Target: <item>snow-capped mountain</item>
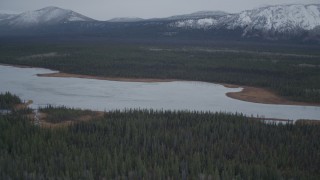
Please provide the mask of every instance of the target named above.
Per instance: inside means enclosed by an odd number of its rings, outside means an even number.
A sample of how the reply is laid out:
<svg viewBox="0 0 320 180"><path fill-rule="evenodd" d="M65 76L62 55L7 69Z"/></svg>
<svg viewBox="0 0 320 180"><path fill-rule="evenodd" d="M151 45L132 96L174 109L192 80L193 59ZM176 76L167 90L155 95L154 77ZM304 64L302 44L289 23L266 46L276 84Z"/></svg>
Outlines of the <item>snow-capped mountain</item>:
<svg viewBox="0 0 320 180"><path fill-rule="evenodd" d="M43 25L52 25L56 24L69 22L74 21L92 21L94 20L85 16L70 10L63 9L56 7L47 7L37 10L33 11L29 11L6 19L6 24L10 26L17 27L27 27Z"/></svg>
<svg viewBox="0 0 320 180"><path fill-rule="evenodd" d="M244 28L244 35L253 31L269 32L274 33L296 33L302 30L307 31L311 30L315 28L320 25L320 5L282 5L278 6L271 6L242 12L231 17L225 21L228 29Z"/></svg>
<svg viewBox="0 0 320 180"><path fill-rule="evenodd" d="M109 22L134 22L143 21L144 19L136 17L117 17L119 18L114 18L107 21Z"/></svg>
<svg viewBox="0 0 320 180"><path fill-rule="evenodd" d="M269 34L294 34L299 33L302 31L308 31L312 30L320 25L320 4L316 5L283 5L271 6L250 10L244 11L240 13L236 14L227 14L227 15L209 19L208 18L198 19L190 19L177 21L170 24L171 27L183 28L204 29L220 29L224 28L229 30L242 29L243 33L242 36L249 36L256 33Z"/></svg>

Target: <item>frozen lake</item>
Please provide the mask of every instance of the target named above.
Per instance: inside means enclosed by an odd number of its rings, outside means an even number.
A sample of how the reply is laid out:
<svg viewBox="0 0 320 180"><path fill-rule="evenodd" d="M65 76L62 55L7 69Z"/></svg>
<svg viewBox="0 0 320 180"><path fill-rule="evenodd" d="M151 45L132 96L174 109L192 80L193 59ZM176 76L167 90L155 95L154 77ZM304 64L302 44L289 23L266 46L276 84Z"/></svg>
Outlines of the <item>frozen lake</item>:
<svg viewBox="0 0 320 180"><path fill-rule="evenodd" d="M54 71L38 68L20 68L0 65L0 92L9 91L19 96L24 100L33 100L32 108L49 104L56 105L63 105L70 107L104 111L129 108L176 110L219 111L237 113L243 113L249 116L263 116L269 118L292 119L290 120L305 119L311 119L320 120L320 107L310 106L274 105L252 103L231 99L224 94L230 92L238 92L242 88L227 88L221 85L211 83L183 81L146 83L140 82L127 82L87 79L71 78L38 77L36 74L49 73L53 73Z"/></svg>

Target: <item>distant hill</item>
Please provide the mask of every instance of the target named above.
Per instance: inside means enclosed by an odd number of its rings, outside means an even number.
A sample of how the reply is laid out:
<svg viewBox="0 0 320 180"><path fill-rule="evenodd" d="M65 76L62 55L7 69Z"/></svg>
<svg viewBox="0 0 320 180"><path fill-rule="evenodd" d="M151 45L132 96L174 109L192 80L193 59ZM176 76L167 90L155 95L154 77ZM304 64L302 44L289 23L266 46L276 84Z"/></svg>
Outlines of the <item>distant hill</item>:
<svg viewBox="0 0 320 180"><path fill-rule="evenodd" d="M63 9L56 7L45 7L47 8L40 9L38 10L25 12L18 15L12 15L1 21L2 25L4 25L14 27L20 27L18 28L25 27L39 26L46 25L52 25L70 22L75 21L94 21L94 20L90 18L70 10Z"/></svg>

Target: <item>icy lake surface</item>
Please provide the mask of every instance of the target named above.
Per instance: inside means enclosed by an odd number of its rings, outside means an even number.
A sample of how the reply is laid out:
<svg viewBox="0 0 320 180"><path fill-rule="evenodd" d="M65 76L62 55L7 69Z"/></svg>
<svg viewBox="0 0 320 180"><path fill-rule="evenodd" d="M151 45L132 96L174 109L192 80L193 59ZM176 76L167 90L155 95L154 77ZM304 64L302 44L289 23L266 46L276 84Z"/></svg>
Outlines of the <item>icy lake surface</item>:
<svg viewBox="0 0 320 180"><path fill-rule="evenodd" d="M320 120L320 107L308 106L274 105L260 104L241 101L229 98L225 94L228 92L238 92L242 88L226 88L220 85L211 83L183 81L146 83L140 82L126 82L99 80L90 79L70 78L39 77L35 74L50 73L55 72L50 70L38 68L20 68L0 65L0 92L4 92L8 91L18 95L24 100L33 100L31 107L35 108L49 104L56 105L64 105L69 107L105 111L118 109L122 110L128 108L175 110L185 110L210 111L214 112L219 111L223 112L242 113L251 116L261 116L269 118L292 119L290 120L305 119L311 119Z"/></svg>

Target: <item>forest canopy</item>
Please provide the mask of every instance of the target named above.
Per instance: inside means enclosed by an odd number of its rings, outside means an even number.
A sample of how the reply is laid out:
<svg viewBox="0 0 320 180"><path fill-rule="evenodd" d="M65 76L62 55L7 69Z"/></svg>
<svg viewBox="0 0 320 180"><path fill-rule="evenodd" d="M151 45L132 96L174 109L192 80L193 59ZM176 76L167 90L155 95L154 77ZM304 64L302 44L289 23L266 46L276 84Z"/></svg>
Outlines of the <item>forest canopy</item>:
<svg viewBox="0 0 320 180"><path fill-rule="evenodd" d="M147 110L129 110L125 112L117 111L105 113L104 117L93 121L76 123L67 127L51 129L36 127L29 120L17 115L4 116L0 117L0 179L48 179L52 178L71 179L187 179L287 179L320 179L319 171L320 159L319 153L320 145L320 126L302 124L272 125L249 119L241 115L236 115L220 113L159 111Z"/></svg>

